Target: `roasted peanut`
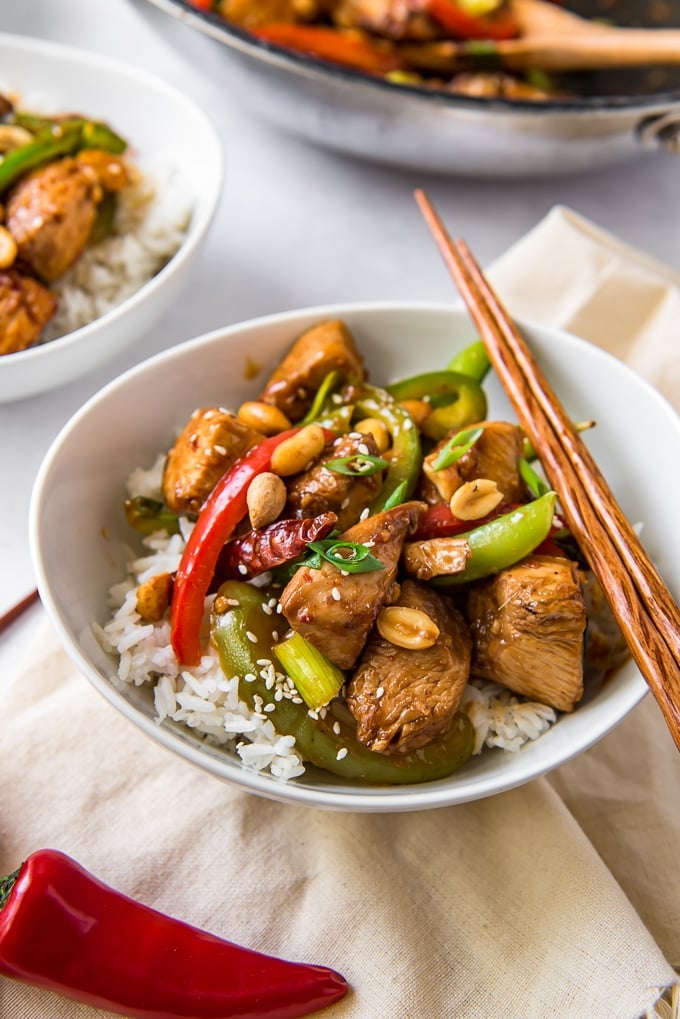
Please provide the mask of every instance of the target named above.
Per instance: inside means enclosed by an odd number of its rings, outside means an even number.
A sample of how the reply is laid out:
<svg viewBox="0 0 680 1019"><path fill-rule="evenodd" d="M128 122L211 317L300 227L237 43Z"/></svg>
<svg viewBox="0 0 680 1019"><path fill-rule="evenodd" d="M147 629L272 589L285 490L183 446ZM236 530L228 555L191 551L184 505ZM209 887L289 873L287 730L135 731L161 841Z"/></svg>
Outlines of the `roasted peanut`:
<svg viewBox="0 0 680 1019"><path fill-rule="evenodd" d="M299 473L308 467L321 453L325 445L325 435L322 426L312 424L306 426L276 447L271 458L271 468L273 472L283 477L290 476Z"/></svg>
<svg viewBox="0 0 680 1019"><path fill-rule="evenodd" d="M378 631L383 638L393 645L411 650L420 650L428 648L435 644L440 632L438 627L431 617L421 610L405 606L393 605L382 609L378 615L376 623Z"/></svg>
<svg viewBox="0 0 680 1019"><path fill-rule="evenodd" d="M411 416L416 426L420 429L432 412L432 407L427 401L414 399L410 399L401 401L401 405Z"/></svg>
<svg viewBox="0 0 680 1019"><path fill-rule="evenodd" d="M390 436L388 430L381 420L374 418L365 418L352 426L353 430L365 434L370 434L373 438L375 442L379 453L385 452L390 447Z"/></svg>
<svg viewBox="0 0 680 1019"><path fill-rule="evenodd" d="M496 482L490 479L481 478L464 483L453 494L450 501L450 508L453 515L461 520L476 520L489 514L500 504L503 498L503 494L498 488Z"/></svg>
<svg viewBox="0 0 680 1019"><path fill-rule="evenodd" d="M249 427L267 436L274 435L291 428L291 423L287 416L277 407L257 401L246 401L241 406L236 415L238 420Z"/></svg>
<svg viewBox="0 0 680 1019"><path fill-rule="evenodd" d="M142 619L148 622L157 622L162 619L170 604L174 581L173 575L167 572L152 576L137 588L136 609Z"/></svg>
<svg viewBox="0 0 680 1019"><path fill-rule="evenodd" d="M0 269L9 268L15 261L17 254L17 245L13 236L6 227L0 225Z"/></svg>
<svg viewBox="0 0 680 1019"><path fill-rule="evenodd" d="M277 519L285 506L287 495L285 484L277 474L266 472L256 476L251 482L247 490L246 499L251 523L253 528L259 528L271 523Z"/></svg>

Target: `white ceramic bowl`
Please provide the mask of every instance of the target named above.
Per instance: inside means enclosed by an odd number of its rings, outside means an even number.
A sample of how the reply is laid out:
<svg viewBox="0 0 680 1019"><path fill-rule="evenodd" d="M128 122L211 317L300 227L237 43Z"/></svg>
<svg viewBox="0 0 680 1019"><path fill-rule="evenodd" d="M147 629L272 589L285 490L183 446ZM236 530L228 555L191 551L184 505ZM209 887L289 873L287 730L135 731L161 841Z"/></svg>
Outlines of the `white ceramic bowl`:
<svg viewBox="0 0 680 1019"><path fill-rule="evenodd" d="M585 749L614 727L645 694L646 686L634 665L628 662L611 680L589 694L573 715L562 717L547 733L515 754L487 750L447 779L406 787L362 787L310 769L299 779L286 783L246 770L234 755L202 745L189 730L155 722L150 690L136 687L121 693L111 683L117 663L100 650L90 631L91 621L106 622L108 588L125 574L124 544L132 540L121 511L125 480L134 466L149 466L195 407L215 404L236 406L257 391L259 380L246 380L246 357L268 370L301 331L323 318L343 318L354 332L374 381L381 382L442 365L475 335L464 311L441 305L367 304L316 308L268 317L237 325L179 345L124 374L91 399L66 426L49 451L36 480L30 516L32 554L41 597L72 659L107 700L153 739L215 775L269 798L321 807L367 812L416 810L463 802L501 792L549 771ZM644 523L643 539L670 586L680 591L680 544L677 540L677 507L680 503L680 474L667 470L680 453L680 420L662 398L628 368L593 346L558 331L531 326L525 330L534 351L574 420L596 417L598 425L587 441L630 519ZM486 384L491 417L514 419L511 409L495 377Z"/></svg>
<svg viewBox="0 0 680 1019"><path fill-rule="evenodd" d="M130 298L95 321L53 341L16 353L0 357L0 402L10 401L57 387L72 380L103 363L140 338L168 309L180 291L212 220L222 187L223 159L220 140L210 121L194 103L158 78L102 56L43 41L0 33L0 78L3 86L19 93L29 107L32 99L48 112L76 110L95 119L105 120L128 140L135 157L153 156L153 160L176 169L195 195L191 223L180 249L163 269Z"/></svg>

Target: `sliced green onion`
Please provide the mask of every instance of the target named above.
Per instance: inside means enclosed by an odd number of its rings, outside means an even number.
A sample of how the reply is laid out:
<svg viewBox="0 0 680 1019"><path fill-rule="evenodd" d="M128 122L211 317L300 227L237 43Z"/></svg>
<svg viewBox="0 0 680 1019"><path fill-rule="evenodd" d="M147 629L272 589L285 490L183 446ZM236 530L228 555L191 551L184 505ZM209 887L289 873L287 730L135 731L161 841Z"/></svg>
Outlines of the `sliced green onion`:
<svg viewBox="0 0 680 1019"><path fill-rule="evenodd" d="M326 374L318 389L312 404L301 423L303 425L315 422L321 415L325 409L325 405L330 395L340 381L340 372L334 370Z"/></svg>
<svg viewBox="0 0 680 1019"><path fill-rule="evenodd" d="M169 535L179 533L179 520L178 515L170 510L160 501L141 496L125 500L124 505L124 511L127 524L140 534L146 536L160 530L166 531Z"/></svg>
<svg viewBox="0 0 680 1019"><path fill-rule="evenodd" d="M286 673L292 680L298 692L310 709L316 710L326 705L337 696L344 682L345 677L341 670L328 660L325 655L314 647L299 633L293 632L280 643L273 645L273 650Z"/></svg>
<svg viewBox="0 0 680 1019"><path fill-rule="evenodd" d="M482 426L477 428L467 429L460 431L450 438L440 452L434 464L434 470L438 471L450 466L457 461L471 449L481 436L484 430Z"/></svg>
<svg viewBox="0 0 680 1019"><path fill-rule="evenodd" d="M394 490L384 502L382 506L382 511L386 511L399 505L406 500L408 484L406 480L403 480Z"/></svg>
<svg viewBox="0 0 680 1019"><path fill-rule="evenodd" d="M527 460L520 457L518 460L518 467L520 475L533 496L537 499L551 490L549 485L540 477Z"/></svg>
<svg viewBox="0 0 680 1019"><path fill-rule="evenodd" d="M324 464L325 468L340 474L355 477L373 475L387 468L389 464L385 459L368 454L356 454L356 455L329 461Z"/></svg>
<svg viewBox="0 0 680 1019"><path fill-rule="evenodd" d="M325 539L317 541L309 542L307 546L315 555L304 561L306 565L313 569L321 568L321 559L348 573L364 573L384 569L384 564L372 554L367 547L359 543L329 539Z"/></svg>

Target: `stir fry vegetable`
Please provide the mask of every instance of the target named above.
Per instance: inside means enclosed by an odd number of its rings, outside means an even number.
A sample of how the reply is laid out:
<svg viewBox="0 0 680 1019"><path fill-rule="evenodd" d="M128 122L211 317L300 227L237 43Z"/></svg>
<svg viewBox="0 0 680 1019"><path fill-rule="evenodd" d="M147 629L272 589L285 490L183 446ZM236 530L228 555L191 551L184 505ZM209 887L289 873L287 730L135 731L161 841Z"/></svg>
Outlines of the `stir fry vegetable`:
<svg viewBox="0 0 680 1019"><path fill-rule="evenodd" d="M124 504L128 521L142 534L156 527L175 537L193 523L176 572L146 579L137 589L137 614L153 625L170 622L171 646L181 671L198 669L196 683L216 655L228 684L236 684L241 714L227 723L246 740L256 726L268 725L296 758L349 780L393 784L430 781L450 774L468 759L478 741L466 694L483 677L559 710L573 710L583 692L586 610L579 570L556 512L557 496L542 477L539 461L529 462L523 434L517 425L487 419L487 401L480 382L490 368L477 342L454 356L454 366L395 381L382 388L366 381L362 359L343 323L322 323L300 336L255 400L231 414L222 407L197 410L166 459L161 491L178 506L137 496ZM553 655L570 688L547 683ZM501 593L531 590L528 600Z"/></svg>

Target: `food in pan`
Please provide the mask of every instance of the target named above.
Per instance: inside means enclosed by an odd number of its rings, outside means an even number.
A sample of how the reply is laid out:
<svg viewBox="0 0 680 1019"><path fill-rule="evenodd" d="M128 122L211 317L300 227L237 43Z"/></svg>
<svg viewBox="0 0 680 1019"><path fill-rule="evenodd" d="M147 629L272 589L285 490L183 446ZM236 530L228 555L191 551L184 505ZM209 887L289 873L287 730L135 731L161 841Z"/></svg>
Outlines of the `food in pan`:
<svg viewBox="0 0 680 1019"><path fill-rule="evenodd" d="M210 742L235 748L245 765L283 779L296 778L309 763L343 777L376 784L414 783L445 777L485 747L516 751L580 702L586 685L619 663L626 652L591 575L559 517L557 498L543 479L534 451L516 424L488 419L483 379L490 367L481 342L464 349L447 366L381 387L368 381L361 352L343 322L322 322L299 337L259 393L237 408L200 407L151 469L139 469L129 478L125 515L146 546L145 554L132 557L127 578L112 591L114 617L96 632L105 648L118 656L117 683L153 684L158 719L184 724Z"/></svg>
<svg viewBox="0 0 680 1019"><path fill-rule="evenodd" d="M165 265L181 244L190 219L191 201L174 171L149 161L147 166L131 156L129 144L107 124L75 113L46 114L26 110L16 98L0 94L0 354L9 355L71 332L97 318L133 294Z"/></svg>
<svg viewBox="0 0 680 1019"><path fill-rule="evenodd" d="M493 42L514 38L522 33L509 4L501 0L265 0L189 0L199 10L211 12L269 44L404 85L414 85L478 97L494 97L538 101L557 97L561 92L540 67L523 74L512 74L494 66Z"/></svg>

